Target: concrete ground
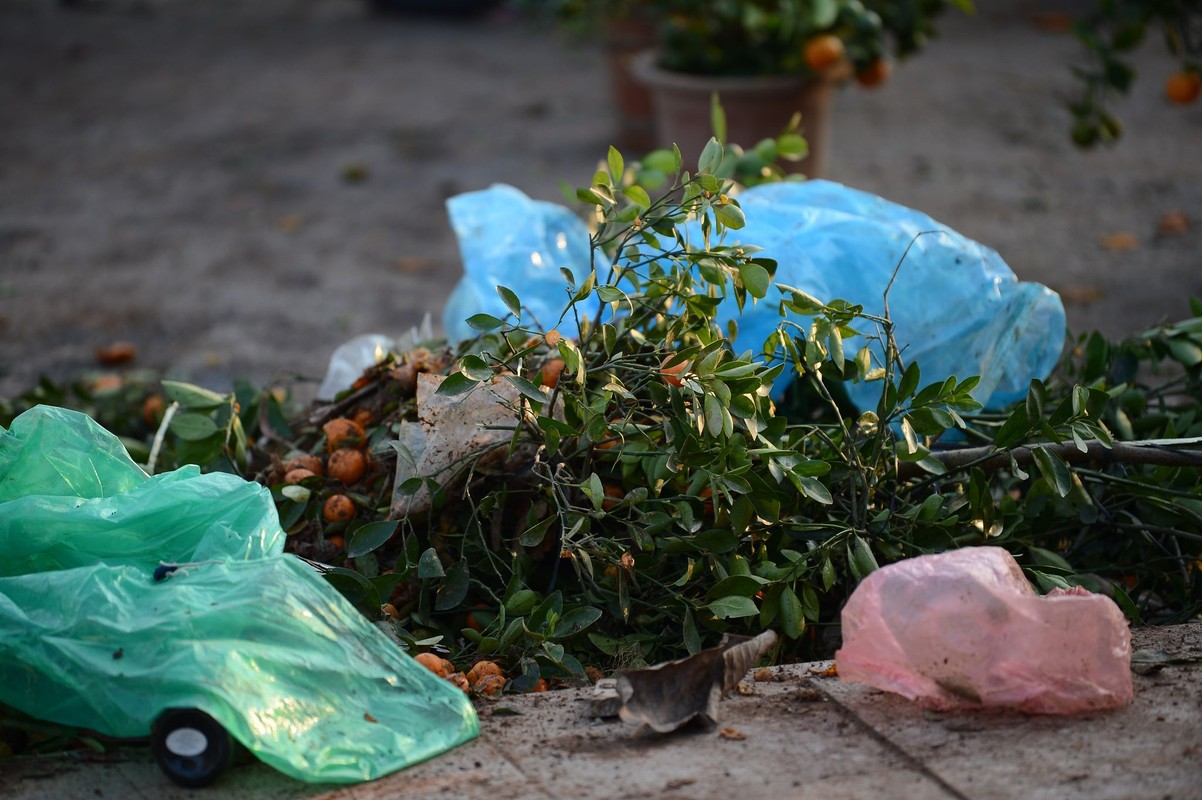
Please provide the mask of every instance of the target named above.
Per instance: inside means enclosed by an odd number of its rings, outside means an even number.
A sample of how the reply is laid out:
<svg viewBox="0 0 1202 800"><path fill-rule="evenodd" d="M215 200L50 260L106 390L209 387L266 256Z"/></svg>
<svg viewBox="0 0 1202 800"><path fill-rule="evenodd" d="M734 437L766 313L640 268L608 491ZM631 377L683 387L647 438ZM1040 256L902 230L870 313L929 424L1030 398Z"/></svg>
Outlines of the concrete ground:
<svg viewBox="0 0 1202 800"><path fill-rule="evenodd" d="M504 181L539 199L560 200L559 182L586 183L614 137L615 125L601 49L595 38L572 39L505 12L467 21L372 17L364 0L78 0L8 0L0 5L0 397L29 388L42 372L61 379L95 366L94 349L120 339L136 344L141 365L221 389L240 376L260 384L284 373L320 378L332 349L359 332L399 334L440 308L462 271L442 202L450 195ZM1163 80L1174 68L1155 34L1134 57L1139 76L1131 96L1118 106L1128 132L1119 147L1084 153L1070 145L1065 97L1076 88L1069 70L1081 51L1070 33L1049 29L1047 12L1088 10L1094 0L979 0L976 17L948 13L941 37L875 92L849 86L837 92L828 177L911 206L998 250L1020 277L1061 290L1073 332L1098 329L1115 338L1187 313L1186 298L1202 294L1202 105L1173 108L1163 96ZM1193 224L1178 234L1158 233L1158 221L1177 211Z"/></svg>
<svg viewBox="0 0 1202 800"><path fill-rule="evenodd" d="M1197 800L1202 794L1202 623L1133 631L1133 649L1153 652L1170 663L1148 674L1135 674L1135 702L1120 710L1063 717L1030 717L1010 712L928 713L903 698L817 674L829 663L778 666L770 683L747 679L749 693L735 692L721 703L719 729L658 735L592 716L591 689L573 689L480 702L481 736L472 742L432 760L374 782L345 787L301 784L257 763L237 766L206 791L182 790L169 782L144 749L125 749L108 756L17 758L0 762L2 800L93 800L97 798L148 798L172 800L205 796L261 800L370 800L453 797L463 800L497 800L562 797L589 800L773 798L951 800Z"/></svg>
<svg viewBox="0 0 1202 800"><path fill-rule="evenodd" d="M287 372L320 378L331 350L358 332L400 333L440 308L461 271L442 203L449 195L505 181L540 199L559 200L559 181L586 183L615 130L600 49L501 15L463 22L373 18L359 0L85 0L69 10L55 0L8 0L0 5L0 396L24 390L43 372L61 379L95 366L94 348L122 339L138 346L138 363L222 389L236 376L262 382ZM823 798L1202 798L1202 630L1196 625L1136 631L1135 644L1188 659L1136 679L1136 701L1123 711L1064 718L925 713L901 699L809 675L806 664L779 668L780 679L723 702L723 723L734 732L650 736L591 718L582 691L508 698L482 708L482 737L468 746L379 782L346 788L305 786L254 765L239 768L208 795L250 798L537 797L614 798L806 797ZM947 16L943 37L875 93L849 88L838 93L828 177L912 206L998 250L1020 277L1061 290L1074 332L1098 328L1113 338L1186 312L1186 297L1202 294L1202 107L1170 108L1159 89L1173 65L1152 45L1135 55L1140 78L1121 110L1128 134L1118 148L1082 153L1070 145L1064 101L1078 49L1070 35L1041 27L1034 13L1088 7L1086 0L979 0L977 17ZM142 750L108 756L0 760L0 798L16 800L193 796L169 784ZM1192 222L1183 233L1159 233L1158 220L1176 210Z"/></svg>

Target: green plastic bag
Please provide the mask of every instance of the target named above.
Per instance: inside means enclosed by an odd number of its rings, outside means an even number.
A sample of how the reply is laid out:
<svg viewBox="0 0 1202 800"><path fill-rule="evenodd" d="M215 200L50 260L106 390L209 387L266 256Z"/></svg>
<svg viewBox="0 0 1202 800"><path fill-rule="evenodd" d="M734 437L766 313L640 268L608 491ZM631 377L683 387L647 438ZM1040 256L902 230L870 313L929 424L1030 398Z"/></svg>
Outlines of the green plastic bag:
<svg viewBox="0 0 1202 800"><path fill-rule="evenodd" d="M268 490L228 474L202 474L193 466L148 478L128 456L118 440L84 415L41 405L19 416L0 440L0 702L35 717L119 737L145 737L162 711L190 707L207 713L266 764L303 781L343 783L370 780L437 755L478 735L474 708L460 690L421 667L362 616L307 564L282 552L284 537ZM164 575L161 563L186 565Z"/></svg>

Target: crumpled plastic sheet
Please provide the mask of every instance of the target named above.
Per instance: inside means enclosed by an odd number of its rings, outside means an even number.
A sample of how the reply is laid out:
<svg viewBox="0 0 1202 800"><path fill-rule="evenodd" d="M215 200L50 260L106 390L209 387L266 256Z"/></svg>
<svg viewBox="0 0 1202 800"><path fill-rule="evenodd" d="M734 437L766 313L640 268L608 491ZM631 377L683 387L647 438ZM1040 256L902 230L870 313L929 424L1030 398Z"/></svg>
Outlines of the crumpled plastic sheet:
<svg viewBox="0 0 1202 800"><path fill-rule="evenodd" d="M999 547L971 547L939 554L921 556L888 565L868 575L853 592L842 612L843 646L835 655L840 680L862 683L915 700L923 707L940 710L1006 707L1030 713L1067 714L1120 707L1133 700L1130 633L1124 615L1110 598L1076 587L1037 596L1011 554Z"/></svg>
<svg viewBox="0 0 1202 800"><path fill-rule="evenodd" d="M443 327L451 342L472 338L476 333L464 320L480 312L504 319L510 312L494 288L501 284L515 291L526 308L522 322L531 325L536 322L548 331L556 326L571 296L560 268L570 269L578 286L590 273L590 247L588 230L582 220L565 207L529 198L516 188L498 184L486 189L450 197L446 204L452 228L456 236L465 273L448 298L443 315ZM565 319L561 329L567 336L576 334L575 320Z"/></svg>
<svg viewBox="0 0 1202 800"><path fill-rule="evenodd" d="M1065 339L1065 315L1059 296L1040 284L1020 282L996 252L953 231L924 214L867 193L823 180L760 185L737 195L747 219L745 228L727 233L726 244L752 244L765 248L761 255L778 261L775 282L801 289L823 301L842 299L864 306L866 313L883 315L885 291L897 265L902 264L888 298L895 337L906 361L919 363L925 383L977 375L981 380L972 395L987 408L1000 408L1025 396L1031 378L1045 378L1057 364ZM444 308L444 329L453 341L475 335L463 320L480 311L503 317L507 312L493 288L499 283L512 288L546 328L557 322L567 302L567 289L558 267L569 267L579 284L588 271L588 233L583 223L557 205L531 201L512 187L498 186L452 198L448 205L466 271ZM780 291L773 286L767 297L739 312L732 296L720 308L719 323L739 322L734 349L758 351L779 322ZM879 398L880 383L846 384L852 401L861 408L874 408ZM558 325L563 335L576 335L572 317ZM775 386L778 396L792 378L788 369ZM701 241L696 226L686 227L693 239ZM863 343L852 339L847 346L858 349ZM804 328L809 320L792 315ZM876 345L878 363L884 351Z"/></svg>
<svg viewBox="0 0 1202 800"><path fill-rule="evenodd" d="M193 465L148 478L128 456L118 440L85 415L41 405L19 416L0 436L0 600L0 702L43 720L91 729L115 737L146 737L155 718L167 708L196 708L209 714L261 760L284 773L304 781L346 783L372 779L432 757L474 737L479 730L474 710L464 693L422 668L360 614L306 563L282 552L284 540L268 490L228 474L202 474ZM157 581L154 574L162 562L191 564Z"/></svg>
<svg viewBox="0 0 1202 800"><path fill-rule="evenodd" d="M523 445L510 452L514 431L518 424L519 391L509 381L499 380L464 394L447 396L436 393L444 377L423 373L418 375L415 399L418 420L401 424L394 447L398 455L390 517L398 519L428 511L435 500L427 484L409 492L403 487L411 478L429 478L446 491L461 477L469 455L485 453L471 461L473 470L500 468L511 472L527 462L533 454L529 446Z"/></svg>

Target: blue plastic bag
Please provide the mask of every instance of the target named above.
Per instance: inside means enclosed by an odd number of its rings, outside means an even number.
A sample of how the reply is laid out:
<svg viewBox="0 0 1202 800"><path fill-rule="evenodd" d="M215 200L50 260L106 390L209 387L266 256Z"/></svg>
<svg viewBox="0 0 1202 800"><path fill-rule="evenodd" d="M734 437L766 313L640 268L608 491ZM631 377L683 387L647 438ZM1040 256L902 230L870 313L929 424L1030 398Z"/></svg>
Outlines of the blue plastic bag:
<svg viewBox="0 0 1202 800"><path fill-rule="evenodd" d="M518 293L531 319L522 318L525 325L536 321L547 330L555 327L569 300L568 284L559 270L568 267L578 285L589 275L590 249L588 230L580 218L562 206L531 199L512 186L496 185L488 189L459 195L447 200L449 217L459 245L465 273L447 300L443 315L444 331L451 342L472 338L476 333L464 320L477 313L487 313L503 319L509 312L494 288L500 284ZM570 336L575 332L574 322L569 322Z"/></svg>
<svg viewBox="0 0 1202 800"><path fill-rule="evenodd" d="M764 184L738 196L747 219L745 228L728 233L727 242L753 244L765 248L761 255L779 262L774 283L796 287L824 301L843 299L863 306L867 314L883 315L885 290L897 270L888 300L895 337L905 362L920 365L924 383L975 376L981 379L972 395L987 408L1000 408L1025 397L1031 378L1046 378L1057 364L1064 344L1066 321L1059 295L1040 284L1020 282L998 253L944 226L927 215L867 193L827 181L814 180L797 183ZM778 324L779 290L773 285L766 297L740 315L732 297L722 304L723 319L735 319L740 327L734 349L757 351ZM860 408L874 408L880 395L880 383L850 383L845 385L853 402ZM847 343L858 350L862 343Z"/></svg>
<svg viewBox="0 0 1202 800"><path fill-rule="evenodd" d="M1065 338L1065 314L1058 295L1040 284L1020 282L997 253L914 210L827 180L764 184L737 195L746 217L745 228L727 233L726 243L756 245L779 264L774 281L801 289L823 301L842 299L862 305L869 314L882 315L885 289L898 269L888 300L895 338L906 362L919 363L925 383L977 375L981 380L972 395L987 408L1000 408L1025 396L1031 378L1045 378L1057 364ZM567 285L557 267L568 266L579 283L589 270L588 232L582 222L557 205L531 201L512 187L499 186L451 199L448 204L464 260L465 274L447 302L443 322L451 340L470 338L474 332L462 320L481 311L500 317L508 313L493 287L499 283L513 288L547 328L559 320L568 299ZM779 321L780 291L773 286L766 298L739 311L732 297L720 306L719 325L733 319L739 325L734 350L758 352ZM862 408L876 407L881 385L875 383L846 384L851 400ZM574 321L569 316L558 327L564 335L575 335ZM792 377L787 370L776 386L778 395ZM699 241L701 236L693 224L685 232Z"/></svg>

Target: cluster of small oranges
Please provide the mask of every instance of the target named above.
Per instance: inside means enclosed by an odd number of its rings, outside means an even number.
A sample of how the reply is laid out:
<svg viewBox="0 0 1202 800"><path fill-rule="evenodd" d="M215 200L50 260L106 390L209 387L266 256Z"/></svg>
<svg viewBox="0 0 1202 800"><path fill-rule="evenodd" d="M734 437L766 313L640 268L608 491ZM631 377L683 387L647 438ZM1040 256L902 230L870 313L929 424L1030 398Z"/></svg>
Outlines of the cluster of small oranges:
<svg viewBox="0 0 1202 800"><path fill-rule="evenodd" d="M458 670L452 662L431 652L424 652L415 656L415 660L434 674L452 683L466 693L487 698L498 698L508 684L504 672L496 662L489 660L478 660L466 673ZM547 681L541 677L530 691L540 692L548 690Z"/></svg>
<svg viewBox="0 0 1202 800"><path fill-rule="evenodd" d="M287 460L282 466L283 482L291 485L300 484L314 478L325 477L327 485L334 483L333 491L326 498L322 507L322 518L328 523L347 523L356 517L356 505L346 490L362 481L372 463L366 449L368 438L366 427L371 415L365 412L355 418L340 417L329 420L322 426L325 442L323 454L314 453L298 455ZM326 538L340 548L345 544L340 535L334 534Z"/></svg>
<svg viewBox="0 0 1202 800"><path fill-rule="evenodd" d="M803 47L803 59L807 67L817 73L838 76L840 71L849 68L846 47L842 39L835 34L827 33L814 36L807 40ZM886 59L878 57L865 64L851 67L858 83L866 88L875 87L888 79L891 69L890 64Z"/></svg>

